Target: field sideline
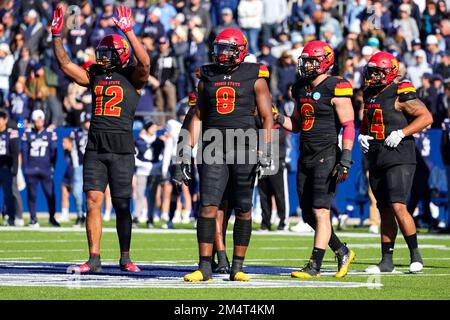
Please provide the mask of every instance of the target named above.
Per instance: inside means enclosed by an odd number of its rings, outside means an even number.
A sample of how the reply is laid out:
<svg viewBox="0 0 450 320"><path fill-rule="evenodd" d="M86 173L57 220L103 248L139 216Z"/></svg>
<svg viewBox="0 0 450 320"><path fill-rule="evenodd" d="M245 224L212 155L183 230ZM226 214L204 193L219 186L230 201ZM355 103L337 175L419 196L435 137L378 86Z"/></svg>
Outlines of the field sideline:
<svg viewBox="0 0 450 320"><path fill-rule="evenodd" d="M171 299L265 299L269 300L294 299L450 299L450 236L419 234L425 268L422 274L408 275L409 254L402 237L398 239L395 253L396 273L387 275L369 275L363 272L367 266L379 262L379 237L367 233L360 229L356 232L341 232L340 236L357 252L357 258L346 278L338 280L333 277L336 265L332 252L328 249L323 265L324 271L320 279L309 281L294 280L289 277L289 273L306 262L311 251L312 235L286 232L254 232L245 265L252 278L250 283L236 283L228 281L222 276L217 276L212 283L188 284L182 281L183 274L195 269L197 258L196 237L193 230L134 229L132 258L144 269L141 275L128 276L118 271L118 242L112 222L104 231L102 242L102 259L105 271L100 275L84 276L73 275L67 272L71 265L85 261L87 254L85 231L71 228L30 230L25 228L0 228L0 299ZM227 242L232 244L232 237L229 233Z"/></svg>

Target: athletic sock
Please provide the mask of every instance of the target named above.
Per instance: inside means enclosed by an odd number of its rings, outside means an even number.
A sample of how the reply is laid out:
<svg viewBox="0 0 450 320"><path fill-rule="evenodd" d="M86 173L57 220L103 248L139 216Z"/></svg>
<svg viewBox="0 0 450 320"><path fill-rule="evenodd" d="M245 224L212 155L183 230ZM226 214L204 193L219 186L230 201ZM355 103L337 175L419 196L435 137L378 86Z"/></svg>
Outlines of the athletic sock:
<svg viewBox="0 0 450 320"><path fill-rule="evenodd" d="M395 242L383 242L381 243L382 253L382 259L380 263L378 265L380 269L380 271L385 272L391 272L394 270L393 257Z"/></svg>
<svg viewBox="0 0 450 320"><path fill-rule="evenodd" d="M332 231L330 239L328 244L329 246L333 251L333 252L337 252L344 245L337 236L334 232L333 228Z"/></svg>
<svg viewBox="0 0 450 320"><path fill-rule="evenodd" d="M211 265L212 257L210 256L200 256L199 266L199 270L202 272L204 279L208 279L211 278L212 274L212 269Z"/></svg>
<svg viewBox="0 0 450 320"><path fill-rule="evenodd" d="M89 259L86 264L91 268L91 269L96 268L101 266L101 261L100 254L98 253L90 252L89 255Z"/></svg>
<svg viewBox="0 0 450 320"><path fill-rule="evenodd" d="M125 266L127 264L132 262L128 251L125 251L121 252L120 263L119 261L120 265Z"/></svg>
<svg viewBox="0 0 450 320"><path fill-rule="evenodd" d="M243 264L245 257L233 255L232 265L231 270L231 278L233 278L238 272L242 272L243 266Z"/></svg>
<svg viewBox="0 0 450 320"><path fill-rule="evenodd" d="M228 265L228 261L226 253L226 251L224 250L217 252L218 260L218 264L219 266Z"/></svg>
<svg viewBox="0 0 450 320"><path fill-rule="evenodd" d="M315 269L316 267L317 271L321 271L320 270L325 253L325 249L314 247L312 253L312 259L315 264Z"/></svg>
<svg viewBox="0 0 450 320"><path fill-rule="evenodd" d="M415 232L415 234L408 236L404 236L404 238L410 251L410 252L418 247L417 239L417 235Z"/></svg>

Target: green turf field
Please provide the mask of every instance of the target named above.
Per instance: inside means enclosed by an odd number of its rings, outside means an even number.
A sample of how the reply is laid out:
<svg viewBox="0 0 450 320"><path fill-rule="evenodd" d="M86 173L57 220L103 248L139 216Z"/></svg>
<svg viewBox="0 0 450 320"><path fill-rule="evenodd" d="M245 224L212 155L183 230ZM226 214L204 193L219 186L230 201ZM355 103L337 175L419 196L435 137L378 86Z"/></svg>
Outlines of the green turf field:
<svg viewBox="0 0 450 320"><path fill-rule="evenodd" d="M258 272L249 283L234 283L218 277L213 282L204 284L187 284L182 281L183 267L187 270L193 270L197 261L196 237L193 230L171 231L137 229L133 236L133 259L151 275L128 277L119 272L105 276L106 283L100 275L91 286L74 282L63 283L73 276L60 271L52 271L42 274L34 274L34 263L47 272L46 263L67 263L72 264L83 262L87 256L86 239L84 230L63 229L37 230L13 229L0 227L0 299L221 299L429 299L450 299L450 236L424 235L419 237L425 268L422 274L407 274L410 256L401 236L396 244L395 259L397 273L378 276L364 274L363 270L369 265L379 261L379 238L364 232L347 231L339 234L358 254L348 276L340 281L332 276L337 265L331 252L327 251L323 266L325 270L320 279L308 281L289 278L289 268L300 267L306 262L311 250L312 235L302 235L286 232L280 233L254 232L245 265L259 271L267 269L269 274ZM102 260L105 265L111 264L110 270L115 270L118 259L118 243L114 229L110 228L104 231L102 242ZM23 280L31 281L40 280L38 284L24 286ZM27 269L22 270L14 263L27 262ZM228 243L232 243L231 233L228 237ZM339 287L347 283L353 287ZM282 272L277 271L279 267L285 267ZM108 288L98 287L107 283ZM145 282L146 288L138 287ZM275 288L269 285L276 282ZM280 280L287 285L280 285Z"/></svg>

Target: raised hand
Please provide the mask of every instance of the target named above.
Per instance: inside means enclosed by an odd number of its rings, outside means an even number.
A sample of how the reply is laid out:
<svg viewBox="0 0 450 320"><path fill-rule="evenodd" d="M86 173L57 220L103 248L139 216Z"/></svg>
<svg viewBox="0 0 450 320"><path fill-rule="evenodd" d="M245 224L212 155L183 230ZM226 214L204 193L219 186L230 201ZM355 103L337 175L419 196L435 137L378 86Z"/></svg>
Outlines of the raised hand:
<svg viewBox="0 0 450 320"><path fill-rule="evenodd" d="M63 7L60 5L59 4L54 12L53 19L52 23L51 30L53 37L59 37L61 36L62 26L63 28L64 14Z"/></svg>
<svg viewBox="0 0 450 320"><path fill-rule="evenodd" d="M132 10L126 6L122 5L116 9L117 20L115 17L112 18L117 27L124 33L131 31L133 27L133 23Z"/></svg>

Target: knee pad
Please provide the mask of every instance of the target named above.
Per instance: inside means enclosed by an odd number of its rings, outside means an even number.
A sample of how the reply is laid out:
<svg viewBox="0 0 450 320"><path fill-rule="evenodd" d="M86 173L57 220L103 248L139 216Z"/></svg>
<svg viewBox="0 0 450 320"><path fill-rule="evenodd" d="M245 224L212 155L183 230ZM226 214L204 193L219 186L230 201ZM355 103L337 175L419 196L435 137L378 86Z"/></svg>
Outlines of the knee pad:
<svg viewBox="0 0 450 320"><path fill-rule="evenodd" d="M213 244L215 240L216 227L216 223L215 218L209 218L199 217L197 221L197 237L198 243L204 243Z"/></svg>
<svg viewBox="0 0 450 320"><path fill-rule="evenodd" d="M248 246L250 241L252 229L252 219L247 220L243 220L238 218L237 217L234 224L233 237L234 245L237 246Z"/></svg>

